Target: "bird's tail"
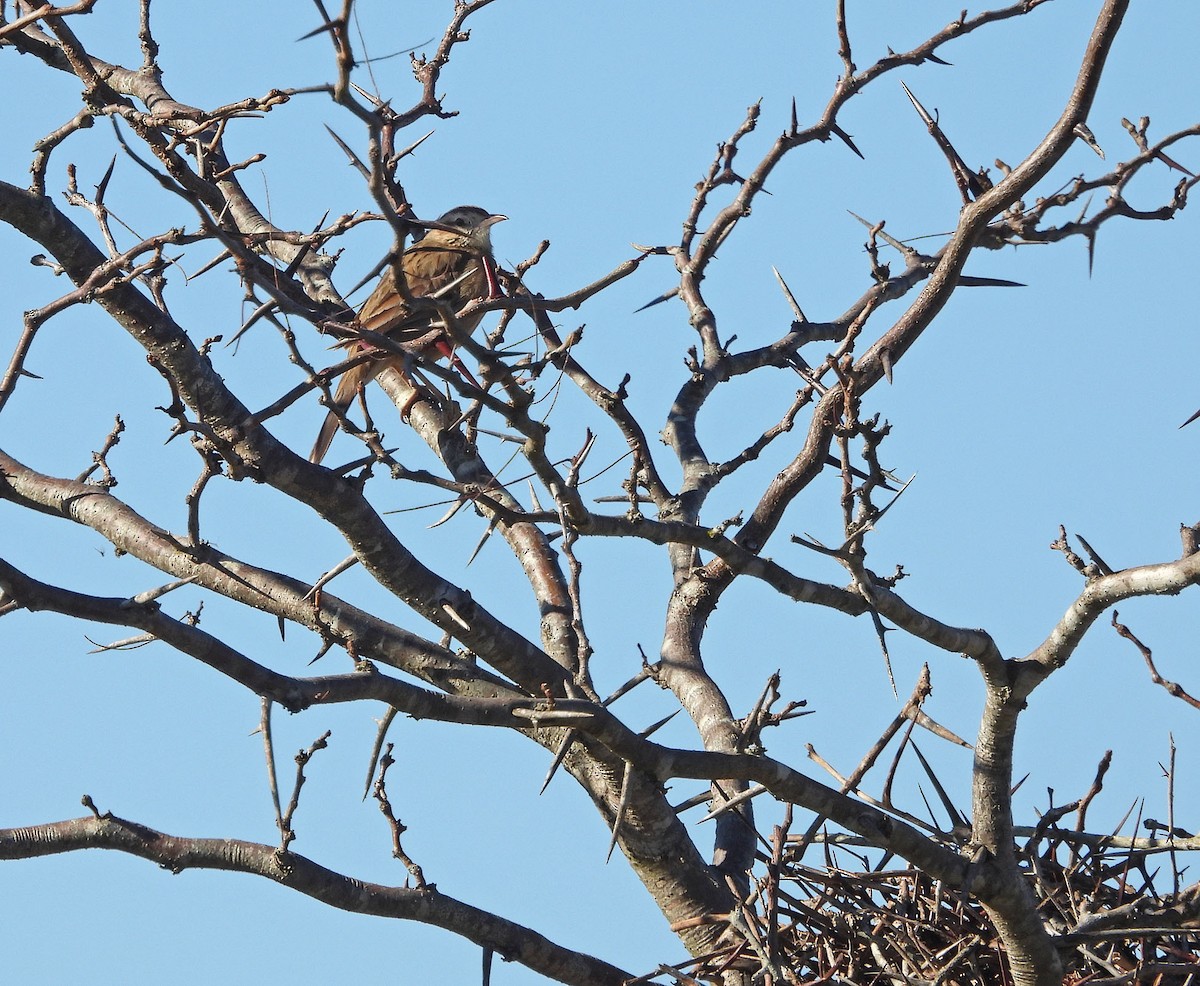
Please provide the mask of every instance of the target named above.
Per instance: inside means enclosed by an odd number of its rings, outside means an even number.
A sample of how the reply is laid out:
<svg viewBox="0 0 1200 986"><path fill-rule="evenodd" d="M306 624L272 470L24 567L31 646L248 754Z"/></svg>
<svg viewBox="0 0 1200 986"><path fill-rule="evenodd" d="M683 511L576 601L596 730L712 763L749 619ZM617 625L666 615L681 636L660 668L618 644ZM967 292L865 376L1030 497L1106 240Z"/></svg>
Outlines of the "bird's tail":
<svg viewBox="0 0 1200 986"><path fill-rule="evenodd" d="M311 462L319 464L326 454L338 429L339 422L334 412L329 411L318 434L316 441L309 457Z"/></svg>
<svg viewBox="0 0 1200 986"><path fill-rule="evenodd" d="M377 368L369 363L352 368L342 375L333 398L334 405L338 411L345 412L350 406L357 394L371 378ZM320 463L326 454L339 428L339 421L337 413L331 409L326 416L309 457L311 462Z"/></svg>

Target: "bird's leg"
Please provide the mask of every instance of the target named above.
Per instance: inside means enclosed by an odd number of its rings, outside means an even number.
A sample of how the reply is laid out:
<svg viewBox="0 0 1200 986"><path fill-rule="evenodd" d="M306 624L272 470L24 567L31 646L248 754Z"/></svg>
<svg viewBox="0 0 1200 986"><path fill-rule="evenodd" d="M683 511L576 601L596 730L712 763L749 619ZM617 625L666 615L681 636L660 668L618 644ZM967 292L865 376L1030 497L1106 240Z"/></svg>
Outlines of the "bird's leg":
<svg viewBox="0 0 1200 986"><path fill-rule="evenodd" d="M414 386L412 393L404 402L399 409L401 420L407 422L411 413L412 408L425 396L422 391Z"/></svg>
<svg viewBox="0 0 1200 986"><path fill-rule="evenodd" d="M440 354L446 358L450 366L463 376L468 382L478 390L483 390L463 363L447 340L443 338L436 341L434 345Z"/></svg>
<svg viewBox="0 0 1200 986"><path fill-rule="evenodd" d="M411 388L412 392L409 397L405 399L399 409L401 420L407 422L413 408L418 401L427 396L425 387L414 378L412 371L412 356L406 355L403 361L403 365L395 367L397 371Z"/></svg>

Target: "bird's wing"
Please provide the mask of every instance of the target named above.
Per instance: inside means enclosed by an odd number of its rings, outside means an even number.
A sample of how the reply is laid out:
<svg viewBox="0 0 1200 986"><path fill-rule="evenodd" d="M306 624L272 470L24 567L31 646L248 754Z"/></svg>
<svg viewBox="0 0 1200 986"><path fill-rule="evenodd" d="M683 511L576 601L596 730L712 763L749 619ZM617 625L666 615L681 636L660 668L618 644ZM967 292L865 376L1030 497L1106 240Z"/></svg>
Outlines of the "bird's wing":
<svg viewBox="0 0 1200 986"><path fill-rule="evenodd" d="M409 292L413 297L439 296L438 292L452 284L444 299L452 307L485 293L487 280L483 258L468 251L419 243L405 252L402 263ZM428 314L424 312L411 313L409 304L396 292L394 271L389 268L360 310L358 320L361 327L370 331L388 334L401 343L415 340L428 332Z"/></svg>

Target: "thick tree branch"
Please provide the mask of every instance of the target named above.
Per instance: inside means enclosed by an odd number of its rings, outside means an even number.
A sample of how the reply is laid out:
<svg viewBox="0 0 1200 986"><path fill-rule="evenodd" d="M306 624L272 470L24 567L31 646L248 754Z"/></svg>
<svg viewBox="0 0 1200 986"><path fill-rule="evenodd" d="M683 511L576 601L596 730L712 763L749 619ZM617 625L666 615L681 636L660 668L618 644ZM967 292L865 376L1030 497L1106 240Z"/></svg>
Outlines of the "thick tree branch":
<svg viewBox="0 0 1200 986"><path fill-rule="evenodd" d="M237 872L265 878L339 909L367 915L416 921L450 931L556 981L576 986L620 986L630 975L590 955L565 948L528 928L448 896L431 887L416 889L384 886L345 876L290 851L282 853L275 847L233 839L210 839L169 835L106 813L59 822L0 830L0 859L26 859L88 849L115 850L144 858L175 874L193 868Z"/></svg>

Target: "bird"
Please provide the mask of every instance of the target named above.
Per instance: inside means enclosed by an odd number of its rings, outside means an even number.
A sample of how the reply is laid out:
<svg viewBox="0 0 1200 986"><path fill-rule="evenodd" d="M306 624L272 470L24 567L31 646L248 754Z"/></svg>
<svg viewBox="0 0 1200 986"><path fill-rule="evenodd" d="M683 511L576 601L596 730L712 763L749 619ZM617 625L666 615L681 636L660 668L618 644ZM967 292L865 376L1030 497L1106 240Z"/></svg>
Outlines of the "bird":
<svg viewBox="0 0 1200 986"><path fill-rule="evenodd" d="M441 215L423 237L403 252L399 264L411 299L436 298L447 308L456 312L472 300L499 296L491 240L491 227L508 217L470 205L456 207ZM408 353L426 359L447 358L474 383L453 352L454 339L435 308L412 304L397 290L395 266L390 265L356 315L356 328L384 335ZM336 408L344 412L364 386L389 367L404 371L406 357L380 351L380 355L343 373L333 399ZM328 450L340 422L332 409L326 417L309 458L319 464ZM336 344L353 356L379 349L366 339L347 339ZM470 335L483 316L481 312L459 322L461 330Z"/></svg>

